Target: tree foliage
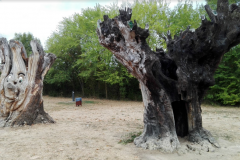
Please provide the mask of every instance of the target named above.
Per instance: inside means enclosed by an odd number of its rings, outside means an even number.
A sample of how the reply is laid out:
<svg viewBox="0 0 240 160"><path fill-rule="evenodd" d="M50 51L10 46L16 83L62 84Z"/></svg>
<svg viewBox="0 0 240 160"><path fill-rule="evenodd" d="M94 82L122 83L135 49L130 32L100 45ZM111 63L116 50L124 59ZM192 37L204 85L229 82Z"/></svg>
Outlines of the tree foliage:
<svg viewBox="0 0 240 160"><path fill-rule="evenodd" d="M69 86L74 90L80 90L80 85L82 92L90 90L93 92L86 95L96 96L96 92L98 92L98 97L104 94L106 98L108 93L112 96L111 92L122 99L137 97L141 97L138 82L135 78L133 78L121 64L117 62L115 57L107 50L100 45L96 33L97 24L95 22L99 19L103 20L103 15L108 15L111 17L117 16L119 7L115 2L109 6L104 7L97 5L93 8L84 9L81 14L75 14L70 17L64 19L58 26L58 30L51 35L47 42L47 46L48 52L52 52L58 56L55 64L49 72L48 76L46 78L46 84L50 84L52 85L59 84L54 88L63 88L63 86ZM193 24L193 27L197 27L200 23L199 14L199 9L194 10L192 2L188 1L180 4L172 10L169 7L168 3L162 0L155 0L151 1L136 1L131 5L134 14L132 20L136 19L139 23L141 25L149 24L151 35L148 40L152 48L160 47L157 45L160 41L164 47L165 43L161 40L162 33L166 33L169 29L173 32L178 32L182 29L186 28L189 23ZM186 17L181 17L181 21L177 20L180 16L176 18L176 12L181 12L181 15ZM74 83L76 87L70 86L71 83ZM76 51L70 54L70 50L74 50ZM145 17L143 21L141 17ZM196 22L196 16L198 20Z"/></svg>
<svg viewBox="0 0 240 160"><path fill-rule="evenodd" d="M239 105L240 103L240 73L240 68L239 70L240 64L240 45L238 45L230 50L229 52L224 55L222 61L219 66L219 67L216 72L214 77L215 79L215 85L210 88L206 96L205 95L205 99L211 102L217 102L224 105ZM216 9L217 0L206 0L206 2L210 5L212 9ZM240 0L229 0L229 3L236 3L240 6Z"/></svg>
<svg viewBox="0 0 240 160"><path fill-rule="evenodd" d="M149 31L150 29L150 35L148 41L149 46L153 49L157 48L155 47L160 47L159 44L164 47L166 48L166 45L162 38L162 34L166 34L168 30L170 30L172 35L179 34L181 30L185 30L189 25L190 23L192 29L197 28L200 24L201 20L200 20L199 16L204 13L203 8L204 7L198 4L194 9L192 1L185 1L184 3L180 2L172 9L170 9L169 4L164 1L160 0L154 0L152 1L136 1L132 8L133 11L132 20L136 19L139 26L143 28L144 28L146 23L150 26Z"/></svg>
<svg viewBox="0 0 240 160"><path fill-rule="evenodd" d="M57 31L53 32L47 42L47 50L57 55L58 58L46 78L46 84L49 89L44 92L49 94L54 91L56 95L71 95L71 90L78 91L83 95L89 96L114 98L119 99L139 99L141 96L137 80L131 76L123 66L117 62L115 57L107 50L100 45L96 33L97 24L95 22L99 19L103 22L102 15L109 15L109 17L115 17L118 13L119 6L114 3L109 6L105 7L97 5L93 8L89 8L82 10L81 14L76 13L69 17L65 18L59 24ZM162 38L162 34L166 34L169 29L173 35L177 34L186 29L191 23L191 29L197 28L201 22L200 15L207 15L204 10L202 5L198 4L195 8L192 1L179 2L172 10L165 1L161 0L142 1L138 0L131 4L123 4L122 7L131 5L133 12L132 21L136 20L140 26L144 28L147 23L150 27L150 35L147 41L150 47L154 49L162 46L166 49L166 45ZM215 76L216 80L216 85L209 90L205 99L213 101L217 101L223 104L234 105L238 104L240 100L238 90L239 69L238 71L239 61L239 45L224 56ZM217 0L206 0L214 10ZM240 0L232 0L231 3L239 2Z"/></svg>
<svg viewBox="0 0 240 160"><path fill-rule="evenodd" d="M60 23L58 27L58 31L53 33L47 42L47 46L48 52L55 53L58 57L58 59L50 72L49 76L45 79L48 84L59 84L60 87L67 83L75 84L75 86L69 86L74 90L80 90L80 86L83 95L84 90L91 90L90 96L97 96L96 94L101 97L101 89L105 93L105 97L107 97L107 88L106 84L113 85L118 85L114 87L116 87L119 91L122 98L126 96L125 92L122 92L128 83L130 79L134 80L130 74L117 62L110 52L105 49L99 45L98 39L96 33L96 21L101 18L107 13L113 16L117 15L117 6L114 3L108 10L101 6L97 5L93 8L89 8L82 11L82 14L75 14L68 18L64 18L64 20ZM94 92L98 89L98 93ZM106 86L103 89L102 86Z"/></svg>
<svg viewBox="0 0 240 160"><path fill-rule="evenodd" d="M211 87L206 96L205 99L209 100L213 102L219 102L220 104L227 105L238 105L240 102L240 91L239 93L240 87L240 45L238 45L230 50L229 52L225 54L223 58L221 63L219 64L219 68L218 68L214 77L215 79L215 85Z"/></svg>
<svg viewBox="0 0 240 160"><path fill-rule="evenodd" d="M216 10L217 6L217 0L206 0L207 4L213 9ZM229 2L229 4L233 4L234 3L239 5L240 1L240 0L228 0Z"/></svg>
<svg viewBox="0 0 240 160"><path fill-rule="evenodd" d="M33 52L32 51L30 44L31 40L35 40L33 39L37 40L41 45L41 42L38 38L34 37L32 33L27 33L23 32L25 33L15 33L14 36L13 40L14 39L20 41L21 41L25 48L28 56L29 55Z"/></svg>

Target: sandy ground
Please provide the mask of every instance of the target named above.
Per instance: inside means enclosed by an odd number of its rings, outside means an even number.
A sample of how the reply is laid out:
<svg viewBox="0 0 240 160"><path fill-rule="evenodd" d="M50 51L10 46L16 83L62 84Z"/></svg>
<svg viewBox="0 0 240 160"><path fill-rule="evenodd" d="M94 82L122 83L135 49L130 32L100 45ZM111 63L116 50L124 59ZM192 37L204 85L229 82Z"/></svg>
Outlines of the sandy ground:
<svg viewBox="0 0 240 160"><path fill-rule="evenodd" d="M209 151L195 149L191 150L186 147L188 144L194 146L194 144L187 142L185 138L180 138L180 142L182 147L182 151L170 154L162 153L159 151L152 151L138 148L132 143L125 144L119 143L129 139L131 135L141 132L143 128L143 107L141 102L123 101L114 101L94 99L83 99L84 102L82 107L75 107L74 103L71 103L71 99L63 98L44 97L44 102L45 110L53 117L56 122L55 124L40 124L29 126L9 128L0 128L0 160L31 160L35 159L72 160L146 160L226 160L240 160L240 108L203 106L203 124L206 129L210 130L221 146L221 149L212 149Z"/></svg>

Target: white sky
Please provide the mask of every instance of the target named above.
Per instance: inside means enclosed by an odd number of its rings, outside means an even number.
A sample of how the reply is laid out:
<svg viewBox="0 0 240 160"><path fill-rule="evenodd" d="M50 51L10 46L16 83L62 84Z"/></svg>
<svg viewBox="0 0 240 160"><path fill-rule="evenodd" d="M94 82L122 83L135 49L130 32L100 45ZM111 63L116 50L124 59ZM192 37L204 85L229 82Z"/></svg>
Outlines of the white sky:
<svg viewBox="0 0 240 160"><path fill-rule="evenodd" d="M37 0L0 0L0 22L1 20L0 29L0 36L7 38L9 40L13 38L15 33L20 33L29 32L33 34L33 36L39 38L44 46L47 39L53 31L57 29L59 22L63 20L63 17L68 17L76 13L80 13L83 8L94 7L98 3L103 6L110 5L110 3L117 2L114 0L73 0L69 1L65 0L41 0L43 1ZM170 6L174 6L177 2L177 0L172 0ZM196 0L202 3L205 1L203 0ZM122 0L118 0L119 3Z"/></svg>

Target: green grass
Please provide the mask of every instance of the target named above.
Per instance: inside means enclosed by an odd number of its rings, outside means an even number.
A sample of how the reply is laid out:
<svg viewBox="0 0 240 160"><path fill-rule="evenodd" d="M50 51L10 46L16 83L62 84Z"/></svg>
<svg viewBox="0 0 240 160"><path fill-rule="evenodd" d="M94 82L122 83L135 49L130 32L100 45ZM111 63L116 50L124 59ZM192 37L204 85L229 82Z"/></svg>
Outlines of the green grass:
<svg viewBox="0 0 240 160"><path fill-rule="evenodd" d="M226 134L226 135L223 136L223 138L229 141L232 141L233 139L231 136Z"/></svg>
<svg viewBox="0 0 240 160"><path fill-rule="evenodd" d="M57 104L68 105L72 105L76 103L74 102L58 102Z"/></svg>
<svg viewBox="0 0 240 160"><path fill-rule="evenodd" d="M142 132L133 132L129 133L126 137L128 138L119 141L118 143L120 144L124 144L125 145L129 143L133 143L134 139L139 136L140 136Z"/></svg>
<svg viewBox="0 0 240 160"><path fill-rule="evenodd" d="M91 101L83 101L83 105L84 103L88 104L92 104L97 102Z"/></svg>
<svg viewBox="0 0 240 160"><path fill-rule="evenodd" d="M59 102L56 104L67 105L72 105L76 103L75 101L70 101L68 102ZM93 104L98 102L92 101L82 101L83 104Z"/></svg>

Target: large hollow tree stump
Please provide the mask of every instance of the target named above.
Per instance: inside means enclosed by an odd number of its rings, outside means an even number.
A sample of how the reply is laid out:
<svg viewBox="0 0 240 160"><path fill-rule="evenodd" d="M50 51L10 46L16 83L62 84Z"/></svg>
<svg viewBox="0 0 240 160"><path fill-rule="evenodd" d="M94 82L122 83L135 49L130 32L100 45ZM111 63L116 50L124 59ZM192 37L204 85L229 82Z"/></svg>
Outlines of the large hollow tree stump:
<svg viewBox="0 0 240 160"><path fill-rule="evenodd" d="M190 30L190 26L179 35L175 35L173 39L169 30L167 36L163 36L167 44L167 53L162 49L151 50L145 39L149 36L149 27L147 24L145 29L139 28L135 19L131 29L131 20L132 10L129 8L124 10L120 10L120 15L112 19L105 15L103 22L98 21L98 27L97 32L100 44L110 50L120 62L127 68L129 72L139 80L141 87L142 95L145 108L144 115L144 129L142 135L134 139L135 144L140 147L163 150L167 152L173 152L179 145L178 136L188 136L189 141L199 143L206 140L216 147L220 147L214 139L209 131L205 130L202 125L201 104L203 98L208 88L214 84L214 80L213 76L224 54L231 48L240 43L240 7L235 4L229 5L227 0L218 0L217 9L217 15L214 14L208 5L204 6L211 21L202 16L202 23L200 27L195 30Z"/></svg>
<svg viewBox="0 0 240 160"><path fill-rule="evenodd" d="M14 126L29 125L37 123L54 123L54 120L44 111L43 104L42 94L44 77L56 58L54 54L49 53L45 54L41 45L35 40L31 41L31 45L33 54L28 58L24 47L20 41L10 40L9 45L5 38L0 38L0 67L1 71L0 82L0 127L10 126Z"/></svg>

